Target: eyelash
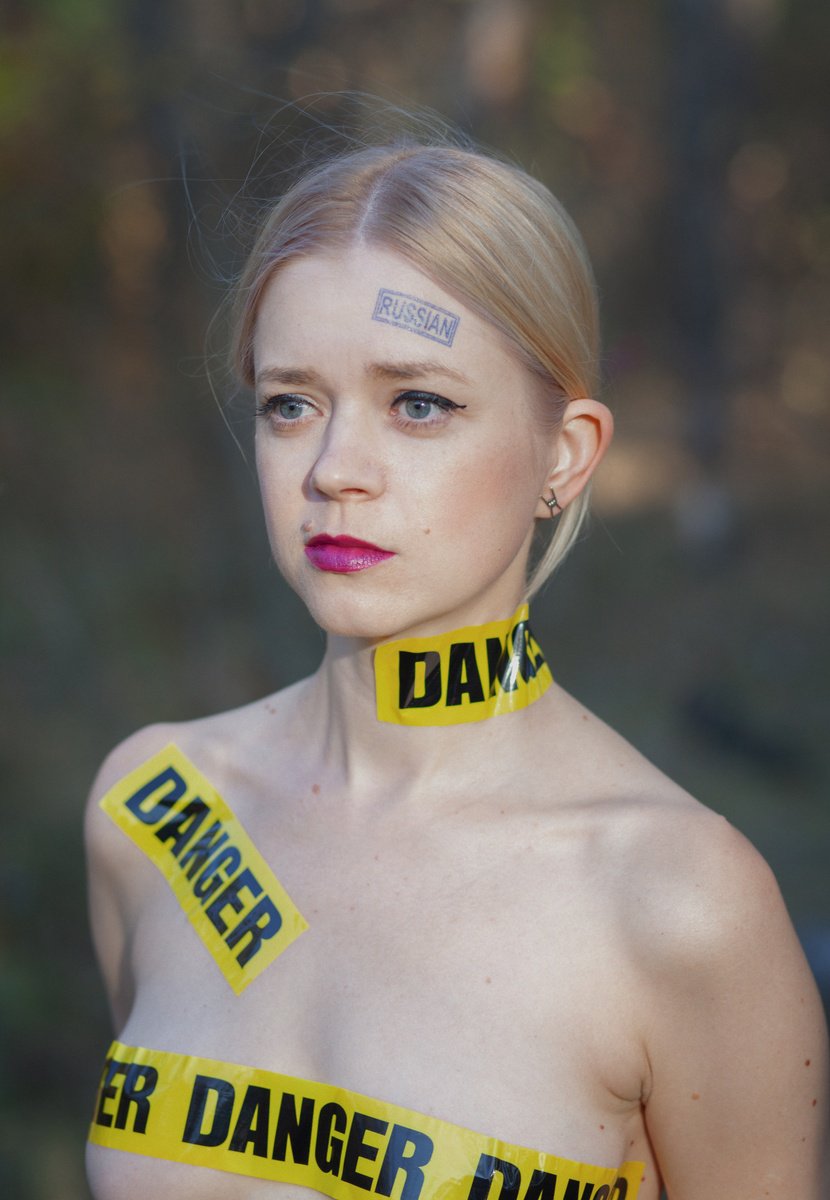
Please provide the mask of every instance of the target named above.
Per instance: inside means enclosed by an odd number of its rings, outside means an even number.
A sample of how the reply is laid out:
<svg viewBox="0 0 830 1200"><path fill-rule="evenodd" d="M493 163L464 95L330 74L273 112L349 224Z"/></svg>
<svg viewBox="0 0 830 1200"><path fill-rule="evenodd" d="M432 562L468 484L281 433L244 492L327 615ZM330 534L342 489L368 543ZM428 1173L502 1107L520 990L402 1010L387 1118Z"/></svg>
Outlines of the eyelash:
<svg viewBox="0 0 830 1200"><path fill-rule="evenodd" d="M429 428L443 422L441 417L418 420L399 415L401 405L410 400L417 400L424 401L433 405L443 414L448 414L465 409L467 405L461 405L437 394L431 392L419 390L409 390L396 397L393 405L398 423L407 429L420 428Z"/></svg>
<svg viewBox="0 0 830 1200"><path fill-rule="evenodd" d="M293 400L303 404L308 405L308 401L303 397L289 393L281 393L273 396L265 398L262 402L257 404L255 410L256 417L274 417L278 424L281 419L277 411L279 404L284 401ZM301 423L299 422L289 422L282 419L283 424Z"/></svg>
<svg viewBox="0 0 830 1200"><path fill-rule="evenodd" d="M397 423L405 429L429 429L443 422L441 417L427 418L420 420L399 415L401 405L411 400L423 401L433 405L443 414L447 414L464 409L468 406L459 404L447 398L428 391L415 389L405 391L396 396L392 404ZM286 428L291 425L300 425L303 420L302 416L292 421L279 417L278 406L285 401L293 401L311 408L310 402L301 396L290 393L281 393L265 399L255 407L257 417L272 417L279 427Z"/></svg>

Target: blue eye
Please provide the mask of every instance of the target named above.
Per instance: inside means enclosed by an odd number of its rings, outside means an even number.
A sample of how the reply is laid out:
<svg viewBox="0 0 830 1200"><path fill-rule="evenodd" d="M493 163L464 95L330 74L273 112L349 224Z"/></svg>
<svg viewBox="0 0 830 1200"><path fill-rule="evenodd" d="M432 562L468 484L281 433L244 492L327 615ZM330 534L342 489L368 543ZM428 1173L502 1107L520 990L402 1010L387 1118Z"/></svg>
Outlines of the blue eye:
<svg viewBox="0 0 830 1200"><path fill-rule="evenodd" d="M288 396L278 398L275 408L281 418L287 420L295 420L303 415L306 408L306 402L294 397Z"/></svg>
<svg viewBox="0 0 830 1200"><path fill-rule="evenodd" d="M396 399L393 406L396 410L402 424L421 425L432 425L443 424L449 417L452 412L466 407L434 393L411 390L400 395Z"/></svg>
<svg viewBox="0 0 830 1200"><path fill-rule="evenodd" d="M295 423L300 419L305 416L310 406L308 401L301 397L288 394L282 394L265 399L256 409L257 415L262 416L270 416L286 423Z"/></svg>
<svg viewBox="0 0 830 1200"><path fill-rule="evenodd" d="M417 421L429 418L432 414L435 401L424 397L410 397L405 399L403 407L407 417Z"/></svg>

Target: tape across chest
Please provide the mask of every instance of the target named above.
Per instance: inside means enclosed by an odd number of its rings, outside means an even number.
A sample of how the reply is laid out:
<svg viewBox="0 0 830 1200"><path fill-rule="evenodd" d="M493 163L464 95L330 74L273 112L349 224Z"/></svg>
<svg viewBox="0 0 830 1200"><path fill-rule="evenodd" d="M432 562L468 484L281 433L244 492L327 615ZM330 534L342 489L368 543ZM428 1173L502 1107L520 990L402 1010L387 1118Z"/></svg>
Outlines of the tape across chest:
<svg viewBox="0 0 830 1200"><path fill-rule="evenodd" d="M171 744L119 781L100 801L100 807L160 870L190 921L235 993L239 994L308 927L296 907L223 798L179 748Z"/></svg>
<svg viewBox="0 0 830 1200"><path fill-rule="evenodd" d="M368 1194L400 1200L636 1200L643 1169L641 1162L627 1162L618 1167L600 1167L513 1145L430 1116L340 1088L236 1064L114 1043L105 1065L89 1135L93 1144L148 1156L313 1189L334 1200L364 1200Z"/></svg>

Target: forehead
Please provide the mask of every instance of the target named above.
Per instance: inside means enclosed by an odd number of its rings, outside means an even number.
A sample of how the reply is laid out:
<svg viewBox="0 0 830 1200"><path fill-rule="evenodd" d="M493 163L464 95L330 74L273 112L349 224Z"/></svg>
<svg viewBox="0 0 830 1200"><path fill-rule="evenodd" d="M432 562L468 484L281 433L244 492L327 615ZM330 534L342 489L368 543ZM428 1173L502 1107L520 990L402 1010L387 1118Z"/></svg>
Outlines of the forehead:
<svg viewBox="0 0 830 1200"><path fill-rule="evenodd" d="M494 328L416 267L397 254L376 248L356 247L342 253L313 255L293 260L279 270L265 289L255 325L255 358L257 370L269 359L287 356L302 361L331 349L340 354L396 354L407 359L422 357L445 362L447 366L458 367L472 358L501 356L518 366Z"/></svg>

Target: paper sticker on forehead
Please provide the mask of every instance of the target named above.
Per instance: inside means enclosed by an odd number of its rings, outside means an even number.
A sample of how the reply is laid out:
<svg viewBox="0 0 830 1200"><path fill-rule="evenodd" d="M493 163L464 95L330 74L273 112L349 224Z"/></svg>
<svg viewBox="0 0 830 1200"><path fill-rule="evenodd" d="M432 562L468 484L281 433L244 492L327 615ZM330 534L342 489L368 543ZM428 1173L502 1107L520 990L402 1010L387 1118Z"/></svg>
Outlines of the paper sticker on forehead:
<svg viewBox="0 0 830 1200"><path fill-rule="evenodd" d="M376 321L392 325L445 345L451 347L460 322L460 316L418 297L381 287L378 292L372 318Z"/></svg>

